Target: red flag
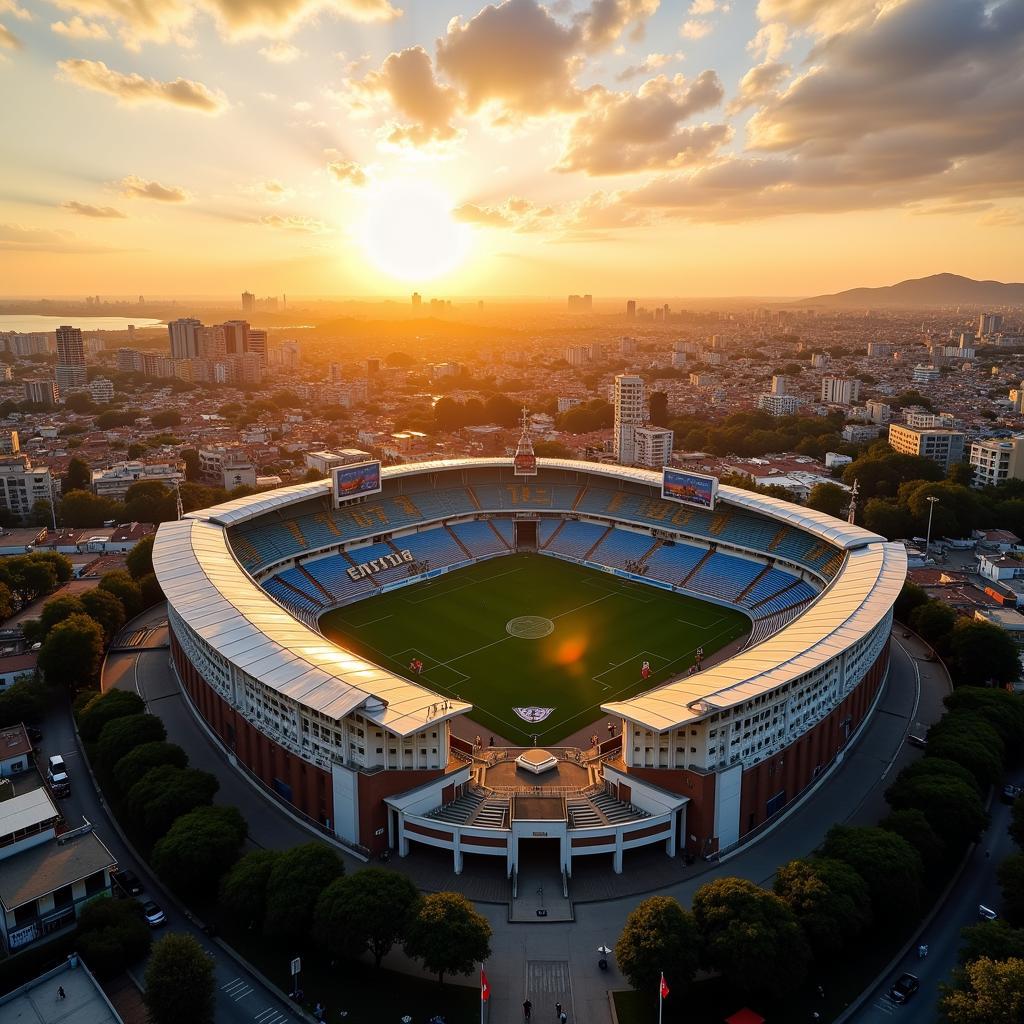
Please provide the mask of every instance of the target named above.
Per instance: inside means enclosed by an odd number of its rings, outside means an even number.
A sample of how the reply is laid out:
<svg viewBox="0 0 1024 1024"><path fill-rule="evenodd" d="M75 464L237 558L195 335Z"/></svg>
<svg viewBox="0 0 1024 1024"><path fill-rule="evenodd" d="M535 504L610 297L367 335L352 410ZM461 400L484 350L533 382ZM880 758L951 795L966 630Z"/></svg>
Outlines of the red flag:
<svg viewBox="0 0 1024 1024"><path fill-rule="evenodd" d="M669 994L670 990L663 974L662 973L659 992L661 999L665 999Z"/></svg>
<svg viewBox="0 0 1024 1024"><path fill-rule="evenodd" d="M489 1000L490 992L489 984L485 973L483 969L481 969L480 981L481 989L481 1001L485 1002Z"/></svg>

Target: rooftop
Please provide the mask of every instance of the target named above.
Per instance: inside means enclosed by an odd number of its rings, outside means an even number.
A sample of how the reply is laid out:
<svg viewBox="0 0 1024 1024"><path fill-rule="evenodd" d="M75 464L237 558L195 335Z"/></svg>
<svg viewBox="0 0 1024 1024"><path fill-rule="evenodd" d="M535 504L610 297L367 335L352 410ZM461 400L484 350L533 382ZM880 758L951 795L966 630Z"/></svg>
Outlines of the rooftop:
<svg viewBox="0 0 1024 1024"><path fill-rule="evenodd" d="M32 744L23 725L19 725L0 729L0 761L5 761L10 758L31 753L32 749ZM36 655L21 655L0 659L0 670L4 670L4 662L16 662L26 658L30 659L29 665L34 665ZM21 666L10 666L7 670L13 669Z"/></svg>
<svg viewBox="0 0 1024 1024"><path fill-rule="evenodd" d="M0 904L10 911L64 886L88 877L96 872L116 865L116 860L95 832L90 831L35 846L0 862Z"/></svg>
<svg viewBox="0 0 1024 1024"><path fill-rule="evenodd" d="M23 1024L123 1024L122 1020L84 964L80 960L75 968L63 964L0 998L0 1021ZM63 989L65 996L63 1000L58 997L58 989Z"/></svg>
<svg viewBox="0 0 1024 1024"><path fill-rule="evenodd" d="M56 821L59 817L59 813L51 800L45 787L42 787L14 797L0 803L0 838L6 837L44 823L50 820Z"/></svg>

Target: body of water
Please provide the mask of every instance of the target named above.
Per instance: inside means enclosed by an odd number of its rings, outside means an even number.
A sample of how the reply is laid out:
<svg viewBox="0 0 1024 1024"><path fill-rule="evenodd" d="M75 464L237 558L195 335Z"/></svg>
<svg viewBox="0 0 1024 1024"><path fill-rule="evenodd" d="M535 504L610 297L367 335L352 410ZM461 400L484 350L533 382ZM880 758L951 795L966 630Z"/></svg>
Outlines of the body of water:
<svg viewBox="0 0 1024 1024"><path fill-rule="evenodd" d="M141 328L161 327L162 321L145 317L133 318L113 316L81 316L75 315L59 316L24 314L0 314L0 331L15 331L21 333L44 332L54 332L59 326L68 325L80 328L84 331L125 331L129 325Z"/></svg>

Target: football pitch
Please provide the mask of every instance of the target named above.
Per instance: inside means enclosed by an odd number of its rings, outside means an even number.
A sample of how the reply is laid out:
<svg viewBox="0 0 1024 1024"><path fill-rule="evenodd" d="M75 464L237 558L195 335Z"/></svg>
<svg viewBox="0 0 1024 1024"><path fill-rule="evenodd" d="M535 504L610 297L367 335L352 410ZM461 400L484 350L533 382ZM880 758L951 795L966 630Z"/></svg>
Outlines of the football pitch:
<svg viewBox="0 0 1024 1024"><path fill-rule="evenodd" d="M319 622L324 635L363 656L408 677L417 678L409 663L422 661L421 682L439 694L473 703L471 719L516 744L529 744L533 735L552 745L599 719L601 703L629 698L689 669L699 646L706 657L750 630L749 618L737 611L542 555L516 554L483 562L326 613ZM539 724L525 721L512 709L526 707L553 708ZM652 671L646 680L641 673L645 660Z"/></svg>

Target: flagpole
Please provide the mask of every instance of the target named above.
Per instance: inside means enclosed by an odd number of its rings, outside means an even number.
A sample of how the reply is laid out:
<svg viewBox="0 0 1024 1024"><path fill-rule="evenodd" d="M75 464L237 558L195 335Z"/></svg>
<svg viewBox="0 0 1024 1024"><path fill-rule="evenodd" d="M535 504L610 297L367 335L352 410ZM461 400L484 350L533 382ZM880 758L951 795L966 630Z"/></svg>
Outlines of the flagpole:
<svg viewBox="0 0 1024 1024"><path fill-rule="evenodd" d="M662 970L659 986L659 1011L658 1024L662 1024L662 1016L664 1000L663 992L664 982L664 974Z"/></svg>

